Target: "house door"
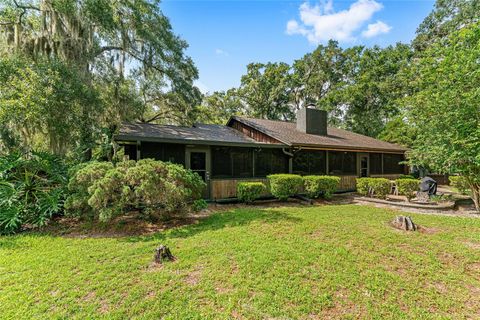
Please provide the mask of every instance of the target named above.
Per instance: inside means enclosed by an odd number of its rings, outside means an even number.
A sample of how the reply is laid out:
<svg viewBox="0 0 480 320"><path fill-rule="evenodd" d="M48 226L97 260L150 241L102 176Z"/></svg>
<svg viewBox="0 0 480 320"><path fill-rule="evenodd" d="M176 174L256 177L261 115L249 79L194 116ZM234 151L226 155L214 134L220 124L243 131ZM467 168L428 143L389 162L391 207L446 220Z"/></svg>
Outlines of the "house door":
<svg viewBox="0 0 480 320"><path fill-rule="evenodd" d="M360 177L368 177L369 175L369 155L367 154L362 153L360 154L359 155L359 169Z"/></svg>
<svg viewBox="0 0 480 320"><path fill-rule="evenodd" d="M186 159L187 164L187 168L198 174L207 185L207 186L204 192L203 197L209 199L209 192L210 188L209 184L210 178L210 153L208 149L194 148L187 148L187 155Z"/></svg>

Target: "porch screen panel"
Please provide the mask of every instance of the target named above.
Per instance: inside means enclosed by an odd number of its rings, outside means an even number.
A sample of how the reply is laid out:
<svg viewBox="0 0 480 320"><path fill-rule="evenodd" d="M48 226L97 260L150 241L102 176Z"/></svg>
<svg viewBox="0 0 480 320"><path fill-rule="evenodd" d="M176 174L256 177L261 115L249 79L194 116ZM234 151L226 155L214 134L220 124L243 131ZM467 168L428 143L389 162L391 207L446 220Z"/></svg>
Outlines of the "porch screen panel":
<svg viewBox="0 0 480 320"><path fill-rule="evenodd" d="M382 154L380 153L370 153L370 174L382 174Z"/></svg>
<svg viewBox="0 0 480 320"><path fill-rule="evenodd" d="M230 155L230 148L226 147L212 147L212 152L211 156L212 160L212 178L232 178L232 167Z"/></svg>
<svg viewBox="0 0 480 320"><path fill-rule="evenodd" d="M253 177L253 152L251 148L233 147L212 147L211 151L212 163L212 178L222 179L229 178L248 178Z"/></svg>
<svg viewBox="0 0 480 320"><path fill-rule="evenodd" d="M281 173L288 173L288 159L286 155L279 149L262 149L254 151L255 163L255 177L264 177L270 174Z"/></svg>
<svg viewBox="0 0 480 320"><path fill-rule="evenodd" d="M231 148L231 154L233 173L233 178L244 178L253 177L253 150L250 148Z"/></svg>
<svg viewBox="0 0 480 320"><path fill-rule="evenodd" d="M328 156L329 174L334 175L357 175L357 170L356 153L352 152L345 152L329 151Z"/></svg>
<svg viewBox="0 0 480 320"><path fill-rule="evenodd" d="M318 150L314 150L310 151L299 151L294 154L293 163L293 173L303 175L321 175L326 174L326 152Z"/></svg>
<svg viewBox="0 0 480 320"><path fill-rule="evenodd" d="M178 164L185 166L185 145L177 144L164 144L164 152L162 161L170 162Z"/></svg>
<svg viewBox="0 0 480 320"><path fill-rule="evenodd" d="M399 163L403 161L404 161L404 156L401 154L385 154L387 153L383 154L383 164L384 174L400 174L404 173L404 165Z"/></svg>
<svg viewBox="0 0 480 320"><path fill-rule="evenodd" d="M170 162L185 165L185 146L181 144L162 143L148 142L142 142L140 147L141 151L140 153L142 159L150 158L166 162Z"/></svg>

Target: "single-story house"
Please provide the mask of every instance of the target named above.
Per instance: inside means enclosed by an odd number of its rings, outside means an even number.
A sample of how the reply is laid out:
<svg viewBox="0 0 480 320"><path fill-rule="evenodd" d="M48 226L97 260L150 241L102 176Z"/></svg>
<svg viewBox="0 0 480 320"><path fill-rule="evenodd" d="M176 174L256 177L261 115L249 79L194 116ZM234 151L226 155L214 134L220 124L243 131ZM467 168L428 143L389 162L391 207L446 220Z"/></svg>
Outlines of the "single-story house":
<svg viewBox="0 0 480 320"><path fill-rule="evenodd" d="M356 177L385 177L393 179L406 172L407 168L402 163L406 151L404 147L341 129L327 126L327 112L315 109L305 108L298 111L296 122L277 121L233 116L226 125L199 124L189 127L140 123L125 123L115 137L116 142L124 148L125 156L131 159L151 158L181 164L199 174L208 185L204 196L209 199L222 199L236 196L236 184L241 181L266 181L266 176L275 173L291 173L303 175L335 175L341 177L340 190L355 190Z"/></svg>

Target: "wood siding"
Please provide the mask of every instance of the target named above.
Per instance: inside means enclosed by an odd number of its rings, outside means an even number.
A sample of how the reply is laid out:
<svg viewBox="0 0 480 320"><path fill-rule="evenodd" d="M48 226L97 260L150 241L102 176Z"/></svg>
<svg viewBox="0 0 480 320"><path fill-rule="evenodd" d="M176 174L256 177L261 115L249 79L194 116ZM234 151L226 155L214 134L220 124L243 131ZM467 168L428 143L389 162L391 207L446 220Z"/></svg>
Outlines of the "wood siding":
<svg viewBox="0 0 480 320"><path fill-rule="evenodd" d="M262 179L262 178L254 178L250 179L214 179L210 180L211 196L212 199L224 199L229 198L236 197L236 192L238 182L262 182L266 185L268 185L268 182L266 178ZM268 191L263 195L269 195Z"/></svg>
<svg viewBox="0 0 480 320"><path fill-rule="evenodd" d="M339 191L352 191L356 189L356 180L358 176L354 175L350 175L346 176L339 176L341 180L340 179L340 184L338 190Z"/></svg>
<svg viewBox="0 0 480 320"><path fill-rule="evenodd" d="M259 142L266 143L281 143L281 142L263 133L256 129L249 126L238 121L234 120L231 126L233 128L241 132L245 135Z"/></svg>

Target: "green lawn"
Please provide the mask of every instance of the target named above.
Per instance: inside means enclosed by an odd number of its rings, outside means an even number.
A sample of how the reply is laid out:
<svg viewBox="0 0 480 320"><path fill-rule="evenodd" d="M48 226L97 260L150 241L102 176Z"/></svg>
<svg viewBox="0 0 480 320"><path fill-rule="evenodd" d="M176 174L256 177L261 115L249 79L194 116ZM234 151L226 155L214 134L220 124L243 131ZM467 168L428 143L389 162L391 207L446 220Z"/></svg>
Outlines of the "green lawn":
<svg viewBox="0 0 480 320"><path fill-rule="evenodd" d="M392 229L387 223L399 212L365 206L345 205L332 205L317 207L289 207L270 209L240 209L214 215L199 223L149 237L101 238L76 239L45 235L21 235L13 237L0 237L0 319L47 318L169 319L242 318L255 319L274 318L278 319L371 318L480 318L480 219L413 215L414 221L428 228L428 232L406 233ZM161 243L169 245L178 260L160 267L151 267L154 248Z"/></svg>

